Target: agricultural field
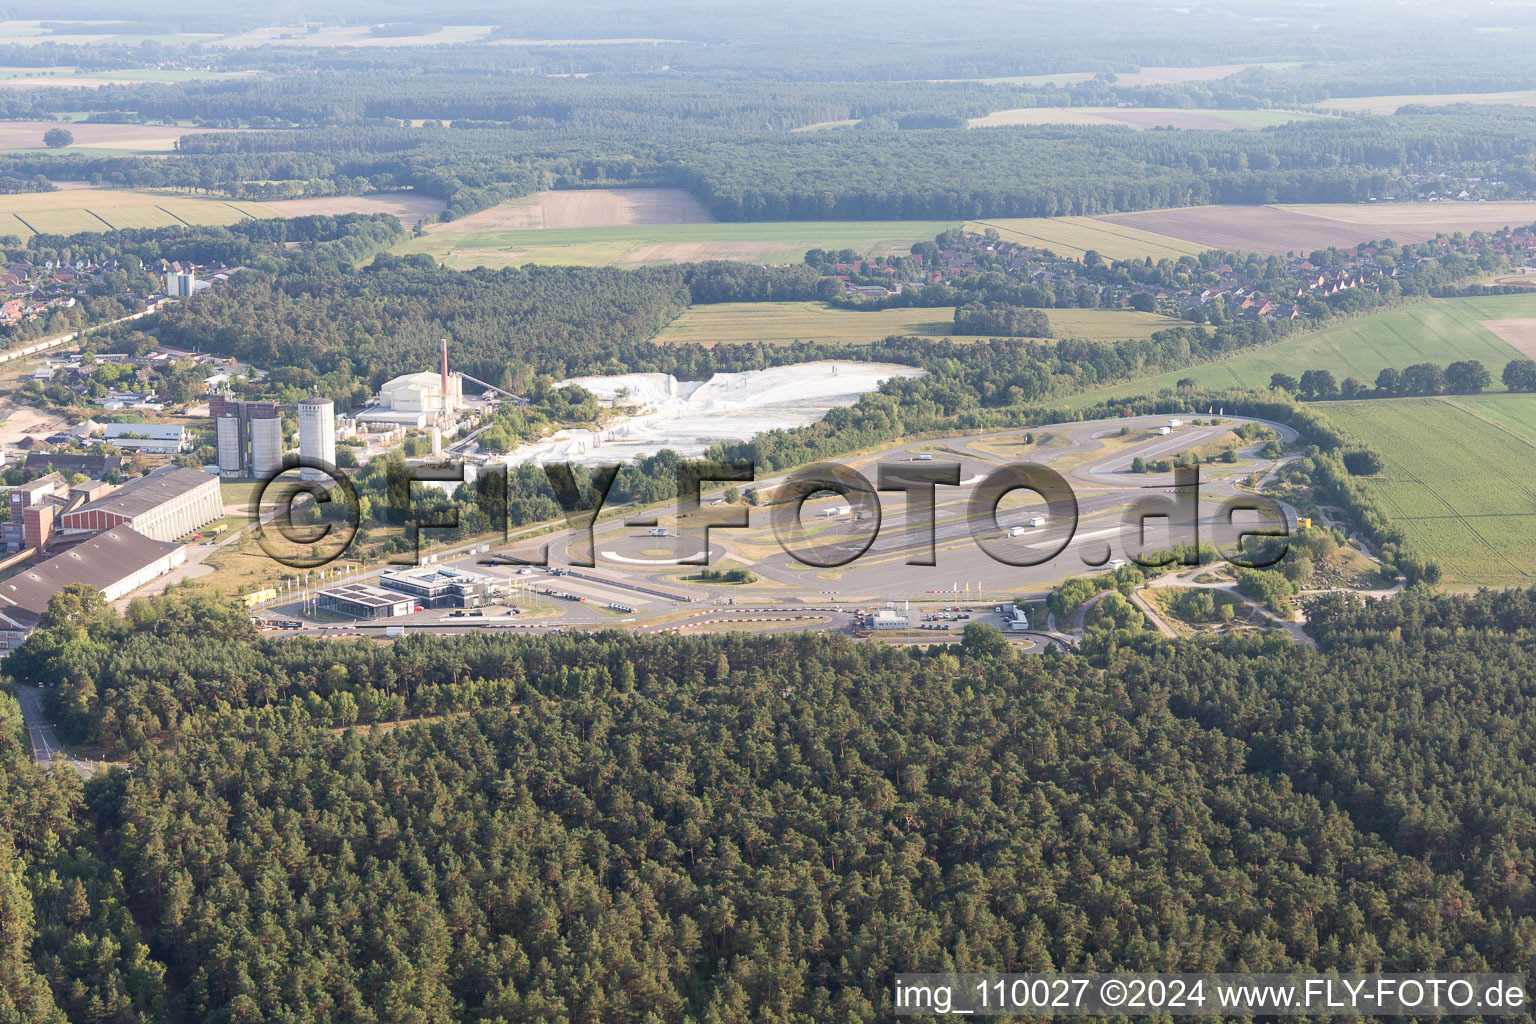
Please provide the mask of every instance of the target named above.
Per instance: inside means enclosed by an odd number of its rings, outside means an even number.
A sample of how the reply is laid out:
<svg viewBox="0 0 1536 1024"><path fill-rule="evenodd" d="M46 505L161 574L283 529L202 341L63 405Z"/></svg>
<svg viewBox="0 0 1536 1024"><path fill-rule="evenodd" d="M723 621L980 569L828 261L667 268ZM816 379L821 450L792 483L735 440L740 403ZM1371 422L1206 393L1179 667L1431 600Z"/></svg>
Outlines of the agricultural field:
<svg viewBox="0 0 1536 1024"><path fill-rule="evenodd" d="M1176 258L1183 255L1196 255L1208 247L1136 227L1116 224L1105 218L1070 216L1047 218L1007 218L967 222L966 229L974 231L996 230L1003 239L1049 250L1063 256L1080 257L1089 250L1097 251L1108 260Z"/></svg>
<svg viewBox="0 0 1536 1024"><path fill-rule="evenodd" d="M119 228L170 227L185 224L229 224L246 218L275 216L260 204L155 191L81 188L48 193L0 195L0 235L15 235L24 239L38 233L100 232Z"/></svg>
<svg viewBox="0 0 1536 1024"><path fill-rule="evenodd" d="M86 45L98 43L125 43L136 44L151 42L173 45L208 42L217 38L216 33L183 33L172 30L160 33L135 31L121 32L103 32L98 29L102 22L79 20L50 20L46 23L39 20L12 20L0 21L0 45L36 45L48 43L63 45Z"/></svg>
<svg viewBox="0 0 1536 1024"><path fill-rule="evenodd" d="M689 192L678 189L634 188L545 191L501 204L454 221L429 227L427 232L453 235L508 231L573 229L701 223L714 219Z"/></svg>
<svg viewBox="0 0 1536 1024"><path fill-rule="evenodd" d="M1447 586L1460 589L1488 586L1530 585L1536 577L1536 549L1529 543L1536 534L1536 399L1526 395L1432 398L1329 403L1325 414L1353 438L1382 451L1387 469L1368 482L1379 501L1416 547L1442 563Z"/></svg>
<svg viewBox="0 0 1536 1024"><path fill-rule="evenodd" d="M1441 232L1491 230L1536 222L1536 201L1480 202L1279 205L1267 206L1209 206L1108 215L1091 219L1098 223L1148 232L1198 250L1214 248L1275 254L1310 251L1331 246L1347 247L1365 241L1388 238L1400 243L1426 240Z"/></svg>
<svg viewBox="0 0 1536 1024"><path fill-rule="evenodd" d="M1263 110L1097 107L1038 107L1001 110L968 120L971 128L999 127L1029 125L1115 125L1146 129L1167 127L1189 130L1257 130L1294 121L1326 116L1310 111L1282 110Z"/></svg>
<svg viewBox="0 0 1536 1024"><path fill-rule="evenodd" d="M1298 376L1307 369L1329 370L1340 381L1349 376L1371 384L1381 369L1430 362L1442 366L1457 360L1478 359L1492 372L1495 388L1503 388L1498 376L1504 365L1522 354L1483 323L1536 316L1536 295L1522 295L1430 300L1336 324L1318 331L1289 338L1266 348L1121 385L1087 392L1071 400L1073 405L1090 405L1103 400L1156 393L1187 377L1208 388L1265 388L1274 372Z"/></svg>
<svg viewBox="0 0 1536 1024"><path fill-rule="evenodd" d="M1134 72L1119 73L1115 77L1115 83L1130 86L1146 86L1203 81L1217 81L1252 67L1275 69L1300 66L1292 62L1265 62L1267 63L1168 67L1143 67ZM1063 85L1087 81L1094 77L1094 72L1071 72L1063 73L1023 76L995 77L975 79L948 79L940 81L974 81L986 84Z"/></svg>
<svg viewBox="0 0 1536 1024"><path fill-rule="evenodd" d="M89 123L81 121L0 121L0 151L45 149L44 136L51 129L62 128L73 134L74 142L59 152L88 150L97 155L166 153L174 150L179 139L186 135L220 132L229 130L170 125Z"/></svg>
<svg viewBox="0 0 1536 1024"><path fill-rule="evenodd" d="M132 85L151 82L162 83L202 80L227 80L259 77L264 73L251 71L224 72L138 68L113 71L84 72L72 67L33 68L29 67L0 67L0 89L65 88L97 87L105 85Z"/></svg>
<svg viewBox="0 0 1536 1024"><path fill-rule="evenodd" d="M912 244L959 225L948 221L861 221L710 223L680 223L581 228L465 231L460 220L398 244L396 251L404 253L426 252L453 269L494 268L527 264L598 266L627 266L720 259L766 264L799 263L809 248L852 249L864 255L906 252Z"/></svg>
<svg viewBox="0 0 1536 1024"><path fill-rule="evenodd" d="M376 193L364 196L340 196L316 198L237 203L242 208L253 208L262 216L297 217L315 215L338 215L348 213L387 213L396 216L405 228L412 228L419 220L431 220L441 213L446 204L439 199L406 191Z"/></svg>
<svg viewBox="0 0 1536 1024"><path fill-rule="evenodd" d="M1378 96L1329 98L1315 106L1332 110L1386 114L1394 114L1400 107L1409 105L1438 106L1457 104L1502 104L1526 106L1536 106L1536 90L1518 90L1514 91L1479 93L1409 94Z"/></svg>
<svg viewBox="0 0 1536 1024"><path fill-rule="evenodd" d="M953 338L957 341L974 341L972 336L951 336L953 307L859 311L839 309L815 302L781 302L777 303L722 303L690 307L653 339L662 344L696 343L706 345L751 342L783 344L799 341L870 343L892 335ZM1063 309L1047 311L1054 336L1109 341L1144 337L1177 323L1160 315L1128 311Z"/></svg>
<svg viewBox="0 0 1536 1024"><path fill-rule="evenodd" d="M354 212L395 214L408 229L420 218L435 216L443 207L442 201L401 191L364 196L260 202L231 200L177 191L81 188L66 188L56 192L0 195L0 235L15 235L23 239L39 233L101 232L121 228L172 227L180 225L225 225L249 218L285 217Z"/></svg>

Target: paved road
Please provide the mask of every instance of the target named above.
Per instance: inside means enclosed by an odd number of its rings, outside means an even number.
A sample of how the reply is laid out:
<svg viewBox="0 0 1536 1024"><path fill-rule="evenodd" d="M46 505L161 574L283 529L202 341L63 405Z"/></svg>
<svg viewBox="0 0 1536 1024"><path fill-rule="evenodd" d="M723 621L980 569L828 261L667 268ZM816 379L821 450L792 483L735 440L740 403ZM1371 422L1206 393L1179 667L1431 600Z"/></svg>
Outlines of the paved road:
<svg viewBox="0 0 1536 1024"><path fill-rule="evenodd" d="M43 704L43 690L30 686L18 685L13 689L20 706L35 760L40 766L49 767L55 764L63 764L71 767L88 779L97 769L96 765L69 756L55 734Z"/></svg>

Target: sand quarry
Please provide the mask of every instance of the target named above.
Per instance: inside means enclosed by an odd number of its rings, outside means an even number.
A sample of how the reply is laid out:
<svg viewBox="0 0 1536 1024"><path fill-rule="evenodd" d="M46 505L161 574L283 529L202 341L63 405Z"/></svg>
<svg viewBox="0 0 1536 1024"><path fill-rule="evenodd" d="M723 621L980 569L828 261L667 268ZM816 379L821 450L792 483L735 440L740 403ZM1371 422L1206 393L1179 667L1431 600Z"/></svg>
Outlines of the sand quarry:
<svg viewBox="0 0 1536 1024"><path fill-rule="evenodd" d="M583 429L563 431L546 440L517 448L502 459L509 464L567 462L586 464L625 462L669 449L685 456L701 456L714 443L749 440L761 432L805 426L817 422L833 408L849 406L890 378L923 376L922 369L898 364L845 361L822 361L753 371L717 374L703 382L680 381L668 374L644 373L575 378L562 382L561 386L577 385L591 392L607 405L624 413L598 432Z"/></svg>

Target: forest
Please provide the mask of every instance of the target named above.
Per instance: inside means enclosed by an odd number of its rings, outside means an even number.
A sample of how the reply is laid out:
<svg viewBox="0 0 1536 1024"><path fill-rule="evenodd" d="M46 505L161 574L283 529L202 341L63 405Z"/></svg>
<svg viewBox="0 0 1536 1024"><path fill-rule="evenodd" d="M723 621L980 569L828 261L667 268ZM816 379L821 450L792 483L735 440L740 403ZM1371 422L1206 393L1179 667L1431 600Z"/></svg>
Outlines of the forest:
<svg viewBox="0 0 1536 1024"><path fill-rule="evenodd" d="M1497 180L1515 196L1536 188L1536 113L1529 108L1466 104L1413 110L1388 117L1365 115L1294 122L1258 132L1145 131L1115 126L1047 125L986 129L923 127L944 123L931 112L892 111L844 131L793 132L765 124L749 104L764 102L753 92L711 114L718 100L652 87L657 105L628 114L602 106L606 93L594 92L590 106L535 91L522 101L529 112L506 120L379 117L337 113L299 120L303 128L184 136L169 156L90 155L88 151L13 151L0 156L0 177L81 180L118 187L185 188L245 199L340 195L408 188L445 200L449 220L549 187L666 185L690 190L717 219L732 221L934 219L1087 215L1212 203L1351 203L1409 188L1410 177ZM784 122L861 112L853 102L812 97ZM262 94L259 80L243 103L270 120L285 98ZM988 105L961 92L951 105L965 113ZM281 80L298 103L315 99L292 81ZM198 94L185 107L209 109ZM758 126L750 130L730 124L733 117ZM402 96L392 79L388 96Z"/></svg>
<svg viewBox="0 0 1536 1024"><path fill-rule="evenodd" d="M871 1020L889 1014L889 975L914 970L1526 970L1536 954L1532 654L1536 591L1367 602L1332 596L1309 607L1318 651L1273 636L1173 642L1131 633L1089 657L1018 655L992 644L896 649L827 636L419 638L390 645L261 638L215 607L160 599L119 617L85 594L67 593L6 670L59 679L58 703L130 728L111 739L128 766L82 786L67 772L44 778L21 753L14 711L0 718L0 787L8 796L0 823L0 910L11 923L0 959L7 997L34 1007L101 1007L108 1020L741 1021ZM365 732L363 724L436 712L430 722Z"/></svg>

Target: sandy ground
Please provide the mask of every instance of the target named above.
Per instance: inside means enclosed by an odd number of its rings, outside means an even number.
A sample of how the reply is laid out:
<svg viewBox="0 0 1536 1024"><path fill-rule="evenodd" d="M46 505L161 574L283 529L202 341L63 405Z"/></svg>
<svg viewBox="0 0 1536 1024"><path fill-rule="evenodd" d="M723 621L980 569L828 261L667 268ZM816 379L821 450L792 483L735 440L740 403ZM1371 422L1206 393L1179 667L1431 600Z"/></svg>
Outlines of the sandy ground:
<svg viewBox="0 0 1536 1024"><path fill-rule="evenodd" d="M1493 333L1528 358L1536 359L1536 318L1507 318L1509 319L1481 320L1479 324Z"/></svg>
<svg viewBox="0 0 1536 1024"><path fill-rule="evenodd" d="M1215 248L1278 254L1337 246L1348 247L1368 240L1390 238L1399 243L1424 241L1441 232L1488 230L1536 222L1536 202L1358 204L1278 206L1214 206L1109 215L1096 220L1145 230Z"/></svg>
<svg viewBox="0 0 1536 1024"><path fill-rule="evenodd" d="M68 123L43 121L0 121L0 149L31 148L44 148L43 135L52 128L65 128L75 137L71 149L92 148L158 150L170 151L174 149L176 141L183 136L230 130L157 125Z"/></svg>
<svg viewBox="0 0 1536 1024"><path fill-rule="evenodd" d="M419 220L436 217L446 206L442 200L409 192L390 192L364 196L347 196L262 202L256 205L286 217L313 215L334 215L346 213L387 213L395 215L408 229Z"/></svg>
<svg viewBox="0 0 1536 1024"><path fill-rule="evenodd" d="M61 416L44 412L28 406L16 404L13 400L8 399L0 403L0 445L13 446L29 435L45 437L67 424L67 420Z"/></svg>
<svg viewBox="0 0 1536 1024"><path fill-rule="evenodd" d="M500 205L451 222L454 233L514 230L583 228L656 225L711 222L713 218L688 192L676 189L638 189L548 191Z"/></svg>

